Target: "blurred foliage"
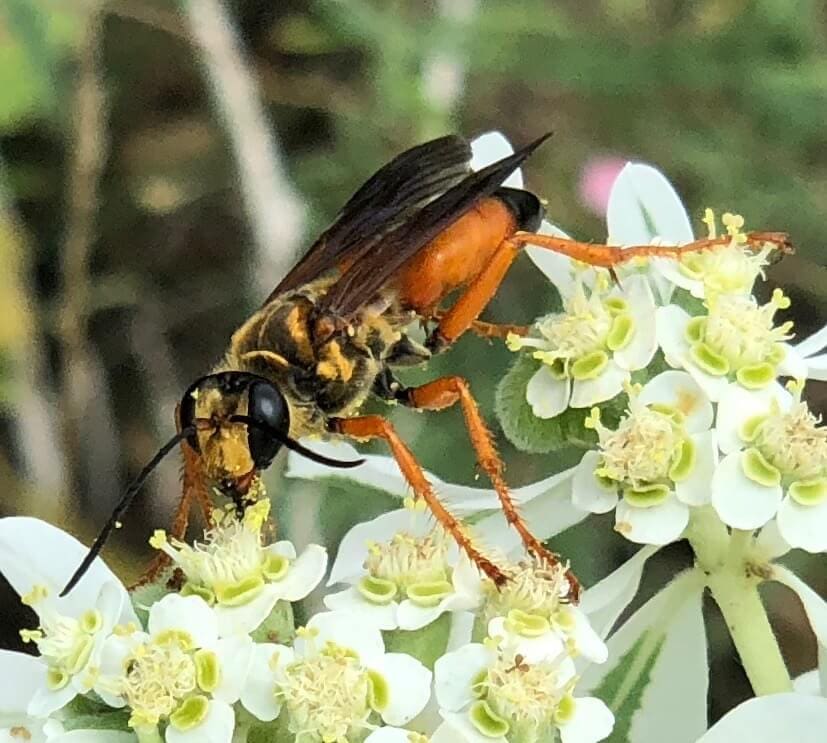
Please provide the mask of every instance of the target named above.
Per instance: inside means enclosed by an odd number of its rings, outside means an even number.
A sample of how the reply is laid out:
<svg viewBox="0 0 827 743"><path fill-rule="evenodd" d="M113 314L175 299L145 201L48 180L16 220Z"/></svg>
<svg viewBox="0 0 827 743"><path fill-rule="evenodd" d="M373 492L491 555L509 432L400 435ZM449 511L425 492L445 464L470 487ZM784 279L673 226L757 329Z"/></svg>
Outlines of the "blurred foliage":
<svg viewBox="0 0 827 743"><path fill-rule="evenodd" d="M827 194L827 16L822 2L775 0L590 0L461 0L423 3L412 0L237 0L229 4L292 180L309 204L308 240L327 223L359 182L395 153L416 142L451 130L470 135L498 128L519 144L550 128L556 135L526 166L527 182L548 200L550 217L572 235L598 241L605 236L603 221L583 204L577 187L584 163L603 155L652 161L670 176L698 221L704 206L742 212L751 228L789 230L800 252L770 273L794 298L793 314L803 335L823 323L825 290L823 220ZM133 476L172 429L172 408L180 392L219 358L232 331L262 299L244 288L258 265L239 197L237 171L180 8L166 0L6 0L0 6L0 164L8 198L0 207L0 401L0 511L39 514L89 539L118 496L111 485ZM105 433L96 439L73 434L62 416L66 357L61 334L64 301L63 244L73 226L66 207L76 180L73 118L83 81L81 55L90 28L99 21L96 61L105 109L103 130L89 133L104 154L83 288L88 301L83 331L98 393L86 411L88 430ZM387 508L386 495L361 496L346 484L300 485L284 480L275 468L269 485L278 495L282 529L300 542L320 534L338 538L350 523ZM459 412L450 411L429 419L403 410L394 419L427 466L446 479L473 483L475 470ZM490 421L497 384L514 358L504 347L465 337L452 352L406 382L450 372L468 375ZM488 318L522 323L548 311L555 297L528 260L520 260L487 312ZM151 525L166 519L174 499L172 473L146 492L108 557L134 573ZM594 533L610 534L609 525L594 517L557 541L589 585L632 551L621 538L595 546ZM500 436L511 483L519 486L570 463L572 457L518 453ZM796 605L775 601L795 672L812 651ZM729 663L713 697L716 716L747 693L728 647L720 644L712 663ZM34 474L51 450L74 453L63 461L62 493ZM672 549L654 569L656 576L686 557ZM119 473L103 463L121 461Z"/></svg>

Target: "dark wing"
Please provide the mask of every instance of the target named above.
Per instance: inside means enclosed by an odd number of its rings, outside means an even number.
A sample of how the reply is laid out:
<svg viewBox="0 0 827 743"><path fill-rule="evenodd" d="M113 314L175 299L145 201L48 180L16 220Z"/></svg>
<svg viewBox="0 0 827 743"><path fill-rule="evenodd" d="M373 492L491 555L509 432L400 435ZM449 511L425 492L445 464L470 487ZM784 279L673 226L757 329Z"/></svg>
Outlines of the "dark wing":
<svg viewBox="0 0 827 743"><path fill-rule="evenodd" d="M357 260L350 264L321 300L318 308L340 317L348 317L371 299L407 261L481 199L493 193L509 175L549 137L548 133L511 155L485 168L470 174L420 209L399 225L372 242L369 249L360 250Z"/></svg>
<svg viewBox="0 0 827 743"><path fill-rule="evenodd" d="M380 169L352 196L342 209L334 223L325 231L280 283L267 299L265 305L279 294L307 283L346 260L354 258L354 253L366 251L385 234L399 226L413 213L460 181L469 171L471 152L468 142L462 137L450 135L414 147L402 153Z"/></svg>

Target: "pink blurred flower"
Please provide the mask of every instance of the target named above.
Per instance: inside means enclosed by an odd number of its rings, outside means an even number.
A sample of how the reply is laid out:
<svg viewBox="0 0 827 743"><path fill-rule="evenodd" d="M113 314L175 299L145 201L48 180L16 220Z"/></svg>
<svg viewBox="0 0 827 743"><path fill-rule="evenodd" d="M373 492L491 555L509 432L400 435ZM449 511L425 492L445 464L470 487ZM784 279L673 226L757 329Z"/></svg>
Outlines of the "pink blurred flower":
<svg viewBox="0 0 827 743"><path fill-rule="evenodd" d="M596 156L586 162L581 171L578 186L579 195L582 204L601 217L605 216L611 189L618 175L626 163L625 159L614 156Z"/></svg>

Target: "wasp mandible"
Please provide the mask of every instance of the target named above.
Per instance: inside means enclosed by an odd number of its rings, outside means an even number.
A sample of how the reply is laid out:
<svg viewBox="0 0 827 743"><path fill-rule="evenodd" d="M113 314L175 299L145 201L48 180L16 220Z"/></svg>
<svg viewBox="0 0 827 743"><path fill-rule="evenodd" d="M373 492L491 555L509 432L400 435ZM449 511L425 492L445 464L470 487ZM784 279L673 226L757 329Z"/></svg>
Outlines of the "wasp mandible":
<svg viewBox="0 0 827 743"><path fill-rule="evenodd" d="M179 443L184 454L184 495L172 532L183 537L191 499L197 498L209 513L208 481L242 509L254 483L283 446L332 466L350 467L361 463L327 459L302 446L298 440L306 435L385 441L413 492L476 565L498 585L508 578L478 547L460 521L440 501L412 452L383 416L360 414L370 396L418 409L436 411L459 405L480 467L496 490L507 521L517 530L528 553L553 565L560 561L530 532L510 495L494 442L464 377L448 376L408 388L395 378L395 369L422 364L447 349L469 329L491 338L516 329L477 321L525 244L532 244L611 271L621 262L641 256L672 256L728 243L729 237L699 241L679 247L651 246L613 247L536 234L545 210L536 194L500 185L551 135L546 134L514 153L473 173L469 141L457 135L445 136L407 150L380 169L350 198L334 221L269 296L259 310L233 334L228 351L215 370L194 382L185 392L177 410L178 433L165 444L130 487L63 592L68 592L81 578L150 472ZM769 242L788 251L786 234L751 232L746 241L756 247ZM408 334L415 323L435 324L423 345ZM570 572L570 598L576 602L580 585ZM462 293L449 309L440 306L455 289Z"/></svg>

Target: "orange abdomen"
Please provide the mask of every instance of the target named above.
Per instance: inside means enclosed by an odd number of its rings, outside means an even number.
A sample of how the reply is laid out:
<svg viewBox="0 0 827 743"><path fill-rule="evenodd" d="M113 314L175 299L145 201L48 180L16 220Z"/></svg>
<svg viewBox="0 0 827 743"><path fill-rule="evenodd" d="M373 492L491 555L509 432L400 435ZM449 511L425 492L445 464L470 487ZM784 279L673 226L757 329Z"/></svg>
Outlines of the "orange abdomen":
<svg viewBox="0 0 827 743"><path fill-rule="evenodd" d="M400 273L397 284L400 299L404 307L423 313L434 309L447 294L471 281L489 261L500 243L517 230L517 220L507 205L498 197L489 197L482 200L416 254Z"/></svg>

